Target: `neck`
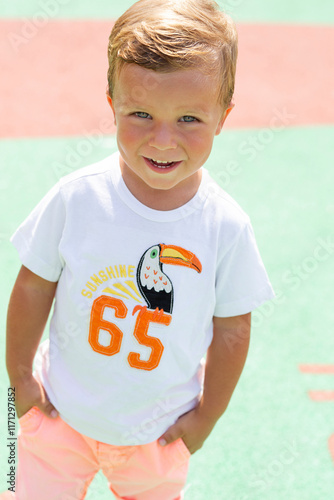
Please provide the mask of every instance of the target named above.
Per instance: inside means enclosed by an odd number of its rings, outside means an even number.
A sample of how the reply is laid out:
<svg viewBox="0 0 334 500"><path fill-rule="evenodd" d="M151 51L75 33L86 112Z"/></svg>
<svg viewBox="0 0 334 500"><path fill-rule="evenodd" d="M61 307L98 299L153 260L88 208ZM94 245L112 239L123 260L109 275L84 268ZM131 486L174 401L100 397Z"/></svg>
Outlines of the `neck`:
<svg viewBox="0 0 334 500"><path fill-rule="evenodd" d="M162 211L167 211L179 208L191 200L196 194L200 185L202 177L202 171L200 170L191 176L178 183L177 185L169 189L155 189L146 184L144 181L128 168L124 168L121 161L121 171L124 182L129 190L136 199L149 208Z"/></svg>

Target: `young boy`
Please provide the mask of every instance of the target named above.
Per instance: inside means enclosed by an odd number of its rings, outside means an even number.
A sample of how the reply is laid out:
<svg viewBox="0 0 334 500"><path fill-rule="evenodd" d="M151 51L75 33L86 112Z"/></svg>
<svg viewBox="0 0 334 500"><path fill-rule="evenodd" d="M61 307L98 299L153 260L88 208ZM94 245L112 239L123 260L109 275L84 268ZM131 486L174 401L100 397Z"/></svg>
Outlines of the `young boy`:
<svg viewBox="0 0 334 500"><path fill-rule="evenodd" d="M11 384L15 389L17 414L20 419L19 456L16 493L18 500L82 500L95 474L102 469L116 498L131 500L181 500L190 456L201 447L221 415L225 412L244 365L248 349L251 311L274 295L256 245L249 218L225 192L219 188L202 167L209 156L214 137L219 134L232 107L237 49L235 24L210 0L139 0L116 22L109 40L108 100L116 120L118 153L62 179L38 205L12 238L23 263L13 290L8 313L7 366ZM48 341L38 347L54 298L55 302Z"/></svg>

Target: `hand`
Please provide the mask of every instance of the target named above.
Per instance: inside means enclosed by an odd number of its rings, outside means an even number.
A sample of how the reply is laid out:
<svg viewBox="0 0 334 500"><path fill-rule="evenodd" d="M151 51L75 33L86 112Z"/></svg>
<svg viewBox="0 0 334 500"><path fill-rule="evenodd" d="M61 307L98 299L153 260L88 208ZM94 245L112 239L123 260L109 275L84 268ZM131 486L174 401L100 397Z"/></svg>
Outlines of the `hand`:
<svg viewBox="0 0 334 500"><path fill-rule="evenodd" d="M200 407L196 407L196 408L185 414L180 417L175 424L170 427L159 439L159 443L163 446L170 444L180 438L182 438L190 453L193 454L202 447L205 441L211 432L215 424L201 413Z"/></svg>
<svg viewBox="0 0 334 500"><path fill-rule="evenodd" d="M16 389L16 398L15 405L18 418L20 418L34 406L38 407L48 418L55 418L58 416L58 412L49 400L42 384L36 380L34 376L32 375L23 381L21 381L17 384L13 384Z"/></svg>

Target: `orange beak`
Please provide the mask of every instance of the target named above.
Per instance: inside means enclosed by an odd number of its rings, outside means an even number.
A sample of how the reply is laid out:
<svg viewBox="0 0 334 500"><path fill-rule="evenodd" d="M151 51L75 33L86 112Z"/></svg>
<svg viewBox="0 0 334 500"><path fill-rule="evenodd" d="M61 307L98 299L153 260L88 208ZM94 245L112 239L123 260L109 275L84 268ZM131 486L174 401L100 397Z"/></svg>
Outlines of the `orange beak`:
<svg viewBox="0 0 334 500"><path fill-rule="evenodd" d="M199 273L201 273L202 269L201 263L194 253L177 246L160 244L161 249L160 258L160 262L168 264L183 266L195 269Z"/></svg>

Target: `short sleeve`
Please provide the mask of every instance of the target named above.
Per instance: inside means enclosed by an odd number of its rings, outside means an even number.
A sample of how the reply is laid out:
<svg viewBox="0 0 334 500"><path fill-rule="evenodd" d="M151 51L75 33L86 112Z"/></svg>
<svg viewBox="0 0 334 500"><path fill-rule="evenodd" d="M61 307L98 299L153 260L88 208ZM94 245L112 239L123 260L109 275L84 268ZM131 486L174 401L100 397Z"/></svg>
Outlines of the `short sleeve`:
<svg viewBox="0 0 334 500"><path fill-rule="evenodd" d="M221 317L227 317L240 315L248 313L260 306L265 301L273 299L275 296L257 246L253 230L249 221L225 254L219 258L216 277L216 302L214 316Z"/></svg>
<svg viewBox="0 0 334 500"><path fill-rule="evenodd" d="M63 263L59 251L59 245L62 237L65 220L65 209L58 183L41 201L35 208L27 218L19 227L12 237L11 242L18 251L22 264L33 272L46 280L54 282L58 281L63 267Z"/></svg>

